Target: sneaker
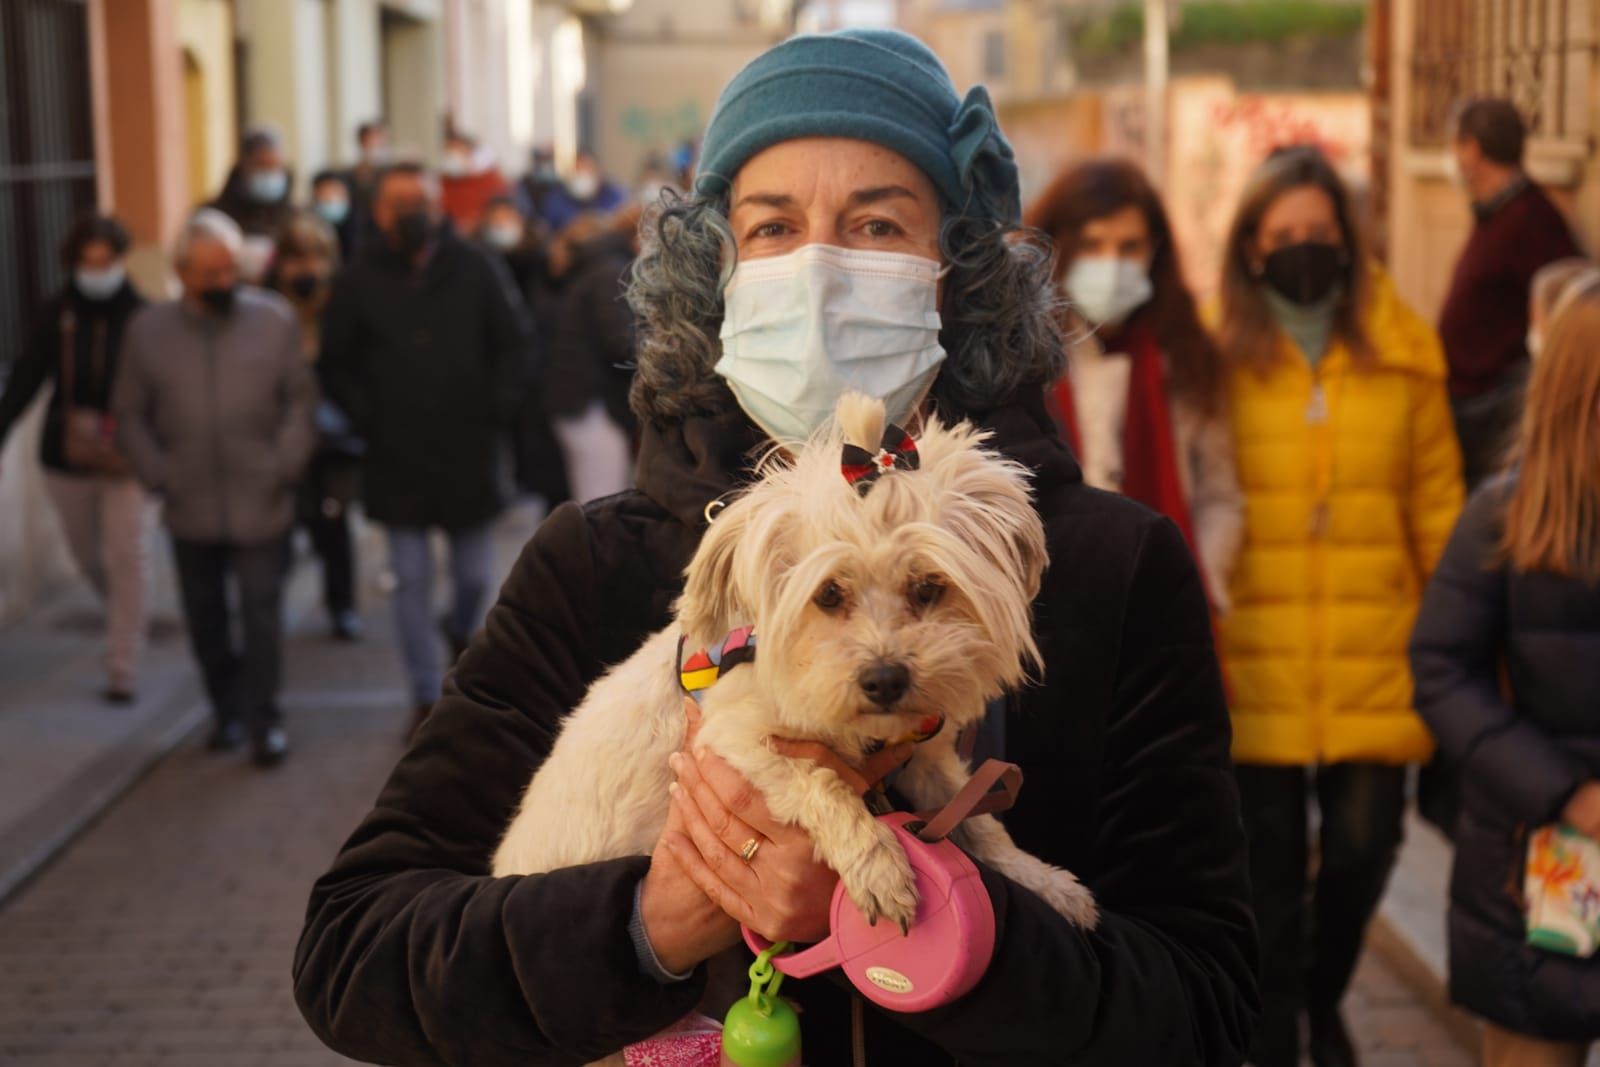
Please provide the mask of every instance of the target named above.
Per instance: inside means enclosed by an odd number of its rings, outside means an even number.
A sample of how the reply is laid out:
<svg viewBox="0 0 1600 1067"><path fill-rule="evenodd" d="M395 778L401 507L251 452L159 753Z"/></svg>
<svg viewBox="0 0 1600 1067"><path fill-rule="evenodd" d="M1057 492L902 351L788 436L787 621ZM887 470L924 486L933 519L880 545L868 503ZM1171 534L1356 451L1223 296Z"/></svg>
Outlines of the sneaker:
<svg viewBox="0 0 1600 1067"><path fill-rule="evenodd" d="M272 767L281 764L286 757L289 747L286 734L281 726L272 726L254 741L252 756L253 763L261 767Z"/></svg>
<svg viewBox="0 0 1600 1067"><path fill-rule="evenodd" d="M244 740L243 728L237 720L227 719L215 723L206 743L207 749L213 752L223 752L237 748Z"/></svg>
<svg viewBox="0 0 1600 1067"><path fill-rule="evenodd" d="M359 614L350 608L332 614L331 633L335 639L346 642L356 642L361 640L363 635L363 625Z"/></svg>

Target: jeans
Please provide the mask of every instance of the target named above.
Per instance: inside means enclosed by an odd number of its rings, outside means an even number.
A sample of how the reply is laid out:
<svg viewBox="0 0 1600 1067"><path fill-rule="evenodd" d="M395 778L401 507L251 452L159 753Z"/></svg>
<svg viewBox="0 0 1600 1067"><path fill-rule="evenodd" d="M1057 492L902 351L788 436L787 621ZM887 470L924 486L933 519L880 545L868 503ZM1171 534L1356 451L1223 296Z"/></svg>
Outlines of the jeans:
<svg viewBox="0 0 1600 1067"><path fill-rule="evenodd" d="M1368 923L1382 895L1402 839L1406 767L1372 763L1338 763L1319 767L1242 765L1236 767L1249 846L1255 910L1260 934L1263 1013L1251 1061L1261 1067L1292 1067L1299 1062L1298 1018L1303 1009L1310 1011L1313 1024L1336 1011L1350 981ZM1307 890L1310 883L1307 798L1308 778L1312 779L1321 816L1319 859L1311 900L1308 935Z"/></svg>
<svg viewBox="0 0 1600 1067"><path fill-rule="evenodd" d="M627 433L608 415L603 403L596 399L580 416L556 419L553 426L565 458L568 483L572 498L581 503L622 492L630 486L633 465Z"/></svg>
<svg viewBox="0 0 1600 1067"><path fill-rule="evenodd" d="M183 609L193 651L200 666L213 713L219 722L240 721L252 738L258 738L281 720L276 700L281 674L282 591L285 544L281 539L251 544L197 542L173 539ZM230 571L237 584L242 647L235 646L227 587Z"/></svg>
<svg viewBox="0 0 1600 1067"><path fill-rule="evenodd" d="M106 604L106 669L109 686L115 690L134 692L144 645L146 624L145 599L149 568L147 496L136 479L47 473L46 483L77 566Z"/></svg>
<svg viewBox="0 0 1600 1067"><path fill-rule="evenodd" d="M442 677L433 610L433 562L426 528L390 527L386 529L391 565L397 581L394 602L402 655L415 705L431 705L441 695ZM489 586L493 544L490 523L477 527L447 533L453 589L452 605L442 621L445 635L452 644L464 646L478 623Z"/></svg>

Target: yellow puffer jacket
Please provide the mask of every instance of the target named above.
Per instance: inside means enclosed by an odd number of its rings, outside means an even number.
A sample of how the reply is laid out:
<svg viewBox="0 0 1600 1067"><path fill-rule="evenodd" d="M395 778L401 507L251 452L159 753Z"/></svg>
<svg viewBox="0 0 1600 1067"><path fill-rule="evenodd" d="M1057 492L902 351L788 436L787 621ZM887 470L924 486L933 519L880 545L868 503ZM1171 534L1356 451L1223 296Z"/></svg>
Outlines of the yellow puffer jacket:
<svg viewBox="0 0 1600 1067"><path fill-rule="evenodd" d="M1281 357L1267 376L1240 366L1230 372L1229 390L1239 473L1247 507L1244 545L1231 585L1233 609L1221 622L1222 644L1232 697L1235 758L1238 762L1299 765L1343 761L1409 762L1426 758L1433 748L1429 733L1412 708L1412 687L1406 652L1422 588L1443 549L1463 501L1461 463L1445 386L1446 364L1433 329L1402 303L1386 275L1376 266L1366 328L1377 354L1376 365L1360 367L1337 339L1314 370L1288 337L1281 337Z"/></svg>

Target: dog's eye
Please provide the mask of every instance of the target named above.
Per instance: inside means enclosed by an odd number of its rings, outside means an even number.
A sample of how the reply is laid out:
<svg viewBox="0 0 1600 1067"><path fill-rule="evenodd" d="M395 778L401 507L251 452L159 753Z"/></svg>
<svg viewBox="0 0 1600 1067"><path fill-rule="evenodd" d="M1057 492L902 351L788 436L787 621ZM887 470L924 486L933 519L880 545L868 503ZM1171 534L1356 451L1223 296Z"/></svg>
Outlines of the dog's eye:
<svg viewBox="0 0 1600 1067"><path fill-rule="evenodd" d="M940 600L945 589L944 584L936 578L924 577L913 582L910 591L910 599L913 605L919 608L927 608L932 606Z"/></svg>
<svg viewBox="0 0 1600 1067"><path fill-rule="evenodd" d="M843 604L845 597L844 589L835 582L829 581L822 586L814 597L814 604L824 611L832 611L837 609Z"/></svg>

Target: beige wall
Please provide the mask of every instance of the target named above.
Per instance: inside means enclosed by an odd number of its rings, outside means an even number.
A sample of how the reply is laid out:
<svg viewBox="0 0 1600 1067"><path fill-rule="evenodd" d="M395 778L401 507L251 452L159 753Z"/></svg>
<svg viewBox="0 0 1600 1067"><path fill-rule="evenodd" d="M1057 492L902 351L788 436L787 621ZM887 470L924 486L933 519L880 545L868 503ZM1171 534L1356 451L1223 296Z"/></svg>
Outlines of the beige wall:
<svg viewBox="0 0 1600 1067"><path fill-rule="evenodd" d="M232 10L229 0L179 0L177 7L177 31L179 47L193 62L198 75L199 99L194 110L204 117L200 129L189 128L187 141L200 156L189 160L189 169L199 183L195 191L196 197L212 195L219 191L233 162L237 147L235 81Z"/></svg>

